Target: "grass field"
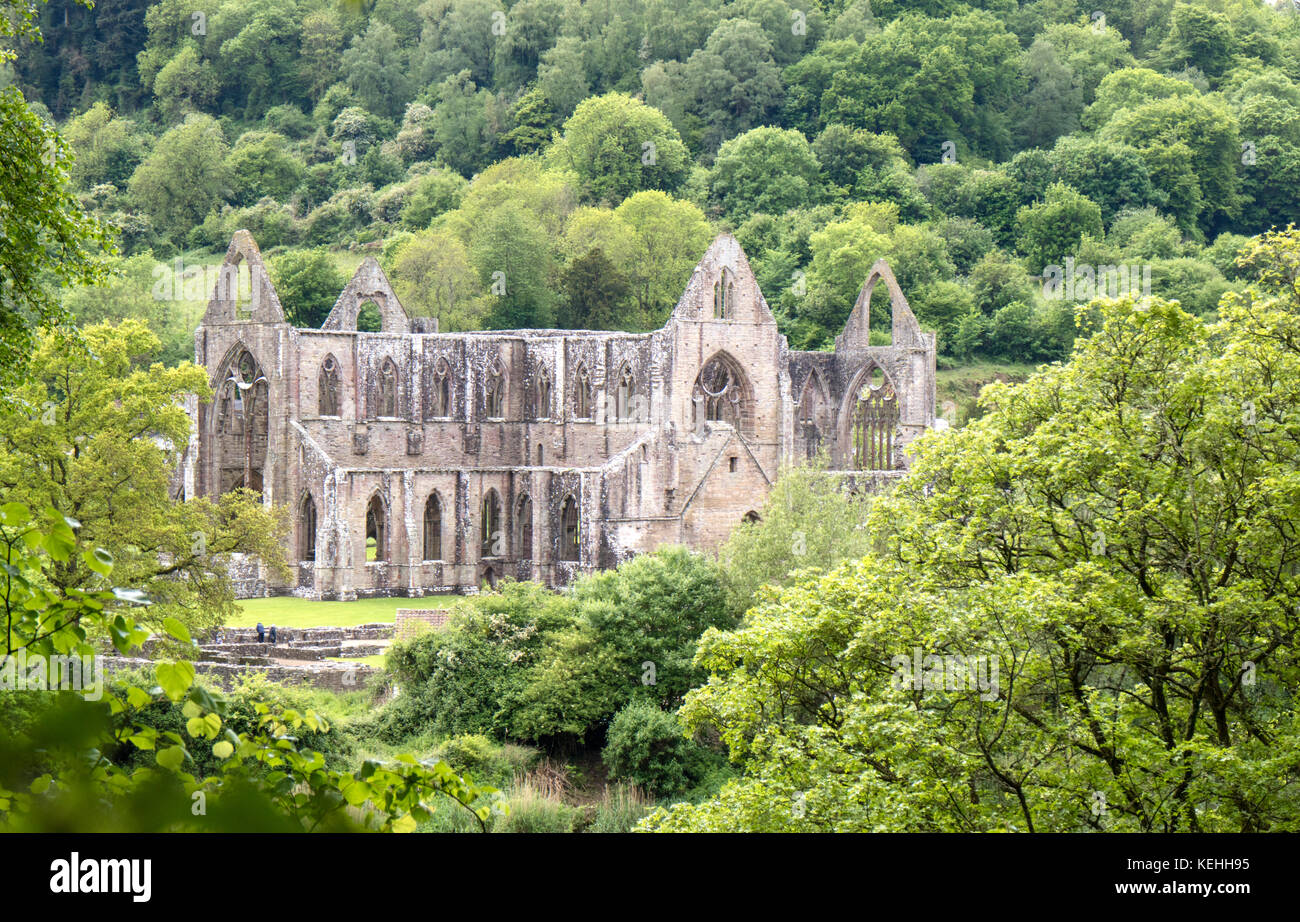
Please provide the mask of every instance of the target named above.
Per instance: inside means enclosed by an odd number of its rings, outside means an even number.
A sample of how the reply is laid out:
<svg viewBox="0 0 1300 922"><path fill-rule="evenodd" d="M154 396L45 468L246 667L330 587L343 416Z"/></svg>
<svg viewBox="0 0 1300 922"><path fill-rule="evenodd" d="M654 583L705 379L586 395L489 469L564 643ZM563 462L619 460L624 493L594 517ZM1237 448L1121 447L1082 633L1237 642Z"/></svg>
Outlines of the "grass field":
<svg viewBox="0 0 1300 922"><path fill-rule="evenodd" d="M306 600L290 596L243 600L237 603L242 612L229 622L228 627L254 627L259 621L267 627L273 626L295 628L318 627L346 627L369 623L394 623L396 608L446 608L449 600L439 597L421 598L385 598L361 599L351 602L327 602Z"/></svg>

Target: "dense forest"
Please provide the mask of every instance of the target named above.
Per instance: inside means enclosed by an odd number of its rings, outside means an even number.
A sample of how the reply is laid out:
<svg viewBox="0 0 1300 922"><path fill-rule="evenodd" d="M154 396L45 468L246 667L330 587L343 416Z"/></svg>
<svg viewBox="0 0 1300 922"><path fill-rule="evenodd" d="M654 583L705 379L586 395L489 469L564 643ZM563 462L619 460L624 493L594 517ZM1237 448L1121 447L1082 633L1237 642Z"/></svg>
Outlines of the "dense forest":
<svg viewBox="0 0 1300 922"><path fill-rule="evenodd" d="M1232 261L1246 236L1289 223L1300 209L1300 20L1290 6L1276 10L1250 0L967 2L956 0L827 0L805 8L779 0L526 0L502 6L494 0L226 0L201 10L189 1L102 0L89 10L70 0L52 0L39 13L44 44L22 44L0 81L15 84L71 145L73 183L86 209L114 226L120 249L111 293L69 299L79 320L158 315L155 262L223 251L233 231L246 226L272 256L273 276L296 323L318 325L347 278L341 248L375 248L410 311L439 317L443 330L534 327L649 329L662 324L711 235L723 229L737 234L793 347L827 348L841 328L870 263L887 256L924 326L938 331L943 361L1035 361L1064 357L1076 332L1075 304L1130 284L1210 316L1223 293L1244 285ZM151 319L173 362L188 355L188 331ZM510 279L503 294L490 291L496 271Z"/></svg>

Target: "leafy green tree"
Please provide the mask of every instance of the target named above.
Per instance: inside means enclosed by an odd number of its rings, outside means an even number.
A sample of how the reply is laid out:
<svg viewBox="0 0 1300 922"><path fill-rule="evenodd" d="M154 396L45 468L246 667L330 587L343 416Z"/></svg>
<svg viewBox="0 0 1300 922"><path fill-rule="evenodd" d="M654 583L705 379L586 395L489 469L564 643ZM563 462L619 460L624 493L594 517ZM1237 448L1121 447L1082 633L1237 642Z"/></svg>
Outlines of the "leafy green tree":
<svg viewBox="0 0 1300 922"><path fill-rule="evenodd" d="M118 117L107 104L99 101L64 126L61 133L71 147L75 157L70 166L69 172L74 182L82 189L90 189L102 183L110 183L121 189L125 188L133 171L145 155L145 142L130 119Z"/></svg>
<svg viewBox="0 0 1300 922"><path fill-rule="evenodd" d="M1198 227L1204 231L1219 228L1236 217L1240 208L1239 183L1242 152L1235 119L1225 104L1210 97L1182 96L1155 100L1131 109L1120 110L1099 132L1101 139L1118 141L1137 148L1147 161L1153 183L1168 194L1169 207L1184 229ZM1187 182L1189 173L1194 186ZM1182 184L1191 186L1185 192Z"/></svg>
<svg viewBox="0 0 1300 922"><path fill-rule="evenodd" d="M239 693L229 698L197 682L194 664L184 658L158 661L139 684L119 676L99 700L75 691L5 691L5 732L0 734L0 830L19 832L44 832L74 828L81 832L275 831L412 831L443 808L465 809L483 830L493 809L508 813L508 805L494 803L495 789L467 782L444 762L417 763L411 755L389 762L367 759L356 772L334 770L305 740L327 737L331 726L314 711L282 706L273 693L252 703L251 715L243 715ZM99 653L96 640L108 640L119 653L135 653L149 634L138 626L136 615L151 599L118 583L111 554L82 540L77 521L50 508L42 521L21 501L0 504L0 549L4 562L0 611L7 625L0 660L11 677L15 661L27 666L25 681L68 682L66 667L56 667L51 656L89 658ZM93 571L99 583L75 595L62 597L48 587L60 569L72 566ZM186 653L193 650L191 632L177 619L165 618L162 626L171 645Z"/></svg>
<svg viewBox="0 0 1300 922"><path fill-rule="evenodd" d="M410 95L406 57L392 28L382 21L372 20L366 30L354 38L340 60L340 72L360 104L371 112L394 119L403 113Z"/></svg>
<svg viewBox="0 0 1300 922"><path fill-rule="evenodd" d="M1027 258L1031 269L1039 273L1047 265L1062 264L1067 256L1074 255L1085 236L1099 237L1104 233L1100 207L1081 193L1062 183L1055 183L1049 188L1045 202L1022 208L1017 215L1018 236L1017 247Z"/></svg>
<svg viewBox="0 0 1300 922"><path fill-rule="evenodd" d="M130 181L130 193L158 227L178 236L186 233L229 194L230 179L226 161L229 151L223 133L214 119L205 115L190 115L183 124L166 132L149 155L134 172Z"/></svg>
<svg viewBox="0 0 1300 922"><path fill-rule="evenodd" d="M817 197L820 165L808 141L798 131L761 126L722 144L715 161L711 177L712 192L728 215L738 223L756 212L780 213L791 208L814 203Z"/></svg>
<svg viewBox="0 0 1300 922"><path fill-rule="evenodd" d="M489 293L490 308L489 323L491 328L501 329L545 328L554 326L555 306L551 280L555 271L555 256L552 240L534 213L514 203L506 203L487 213L472 235L469 251L471 262L478 274L481 288Z"/></svg>
<svg viewBox="0 0 1300 922"><path fill-rule="evenodd" d="M562 135L549 154L549 161L576 174L581 182L582 200L589 203L602 202L613 206L635 193L649 188L674 192L686 178L689 156L677 132L662 113L627 95L612 93L584 100L564 125Z"/></svg>
<svg viewBox="0 0 1300 922"><path fill-rule="evenodd" d="M141 321L127 319L116 326L92 325L78 337L60 331L42 335L24 371L26 377L0 415L0 492L38 507L64 510L79 521L83 537L110 552L120 577L155 599L146 620L155 626L162 617L174 617L192 629L215 627L234 614L234 596L221 555L236 551L259 554L271 567L282 567L285 524L276 510L264 509L259 497L240 491L219 498L173 501L169 479L189 439L190 421L183 408L187 393L206 399L209 392L204 371L187 362L172 369L150 362L160 343ZM56 569L50 581L55 592L66 599L96 584L96 572L74 562Z"/></svg>
<svg viewBox="0 0 1300 922"><path fill-rule="evenodd" d="M487 323L492 303L470 261L469 252L459 238L444 230L433 229L413 236L398 247L393 257L390 274L396 291L407 309L416 315L432 317L438 319L440 331L479 330Z"/></svg>
<svg viewBox="0 0 1300 922"><path fill-rule="evenodd" d="M629 277L645 329L662 326L684 289L691 273L712 237L708 223L699 208L690 202L678 201L663 192L648 190L633 194L614 210L615 216L631 230L633 247L630 261L619 268Z"/></svg>
<svg viewBox="0 0 1300 922"><path fill-rule="evenodd" d="M676 715L662 710L650 701L635 699L619 710L610 723L606 745L602 751L602 759L612 779L633 783L658 796L670 796L682 794L699 781L709 761L705 749L684 735Z"/></svg>
<svg viewBox="0 0 1300 922"><path fill-rule="evenodd" d="M565 269L562 278L563 299L558 319L562 329L622 329L631 325L625 320L631 287L627 279L599 248L593 248L586 254L573 260Z"/></svg>
<svg viewBox="0 0 1300 922"><path fill-rule="evenodd" d="M288 321L296 327L320 328L348 281L327 248L289 250L272 258L269 267L271 280L278 294Z"/></svg>
<svg viewBox="0 0 1300 922"><path fill-rule="evenodd" d="M305 171L301 160L287 152L288 139L274 132L249 131L240 137L225 163L233 189L233 201L242 205L248 205L268 196L279 201L286 201L302 181Z"/></svg>
<svg viewBox="0 0 1300 922"><path fill-rule="evenodd" d="M28 352L34 331L65 316L53 289L60 285L103 280L105 270L100 257L111 245L107 229L89 214L73 194L68 174L72 159L66 142L30 108L17 88L0 88L0 209L5 225L0 237L0 381L7 384ZM0 10L0 36L39 39L35 4L6 0ZM0 66L13 59L13 52L0 47Z"/></svg>
<svg viewBox="0 0 1300 922"><path fill-rule="evenodd" d="M202 60L196 47L187 41L159 71L153 83L155 105L165 124L174 124L183 120L186 115L210 105L216 98L220 89L218 78L209 62Z"/></svg>
<svg viewBox="0 0 1300 922"><path fill-rule="evenodd" d="M985 156L1004 156L1010 152L1009 109L1025 86L1017 40L995 16L982 10L942 20L909 15L892 21L876 36L861 45L847 67L835 72L821 102L823 117L849 125L892 134L919 160L939 161L946 141L972 149Z"/></svg>
<svg viewBox="0 0 1300 922"><path fill-rule="evenodd" d="M838 478L825 472L825 458L813 464L791 465L782 470L765 501L758 522L741 524L719 550L719 566L729 609L737 618L752 606L763 593L763 586L777 587L789 584L797 572L830 570L840 564L866 554L871 548L870 536L864 527L867 505L845 493Z"/></svg>

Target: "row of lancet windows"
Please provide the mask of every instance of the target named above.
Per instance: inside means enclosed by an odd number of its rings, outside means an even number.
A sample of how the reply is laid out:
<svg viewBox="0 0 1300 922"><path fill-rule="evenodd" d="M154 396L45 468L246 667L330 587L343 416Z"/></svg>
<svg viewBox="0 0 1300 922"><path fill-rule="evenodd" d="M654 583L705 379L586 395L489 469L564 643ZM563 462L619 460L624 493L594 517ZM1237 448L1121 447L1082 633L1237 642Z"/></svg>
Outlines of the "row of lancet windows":
<svg viewBox="0 0 1300 922"><path fill-rule="evenodd" d="M446 358L439 358L433 373L428 406L427 418L449 418L454 416L454 376ZM374 392L377 402L373 416L392 418L401 416L399 373L393 359L385 359L378 373ZM341 416L341 376L339 364L333 355L328 355L322 363L318 380L319 416ZM624 363L614 378L613 403L613 419L626 421L637 419L637 407L644 404L644 397L637 396L635 380L630 366ZM500 360L495 360L488 368L484 382L484 416L489 419L503 419L506 415L507 376ZM572 402L573 417L577 419L593 419L595 401L591 375L585 364L580 363L573 375ZM543 366L537 373L532 389L531 418L546 419L551 418L554 389L550 371Z"/></svg>
<svg viewBox="0 0 1300 922"><path fill-rule="evenodd" d="M480 557L507 557L500 496L495 489L489 489L484 497L481 513ZM365 525L366 562L382 562L388 559L388 517L382 500L376 495L368 502ZM426 500L423 519L423 559L427 561L443 561L443 502L435 491ZM568 494L561 505L559 561L579 561L580 534L578 505L573 495ZM533 512L531 498L525 494L516 503L514 543L518 559L531 559L533 555ZM313 497L309 494L302 499L300 511L300 560L314 562L316 558L317 512Z"/></svg>

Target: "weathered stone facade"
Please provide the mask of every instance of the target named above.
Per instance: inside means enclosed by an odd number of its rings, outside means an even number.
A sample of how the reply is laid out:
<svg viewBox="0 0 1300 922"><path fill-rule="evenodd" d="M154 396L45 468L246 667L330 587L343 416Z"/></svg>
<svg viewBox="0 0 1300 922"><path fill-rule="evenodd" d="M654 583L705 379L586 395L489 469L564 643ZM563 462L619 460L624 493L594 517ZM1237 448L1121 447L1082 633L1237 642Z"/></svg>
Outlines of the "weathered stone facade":
<svg viewBox="0 0 1300 922"><path fill-rule="evenodd" d="M438 333L432 321L409 317L374 259L363 262L320 330L290 327L250 234L240 230L231 242L220 281L196 334L196 362L208 369L215 398L195 408L196 428L183 479L187 494L212 495L246 484L292 509L295 585L266 587L326 600L472 590L505 576L539 579L553 586L669 542L708 550L722 542L746 516L756 516L781 465L826 451L834 467L888 480L906 467L905 446L935 422L935 336L920 329L886 263L874 265L833 353L789 351L736 239L723 234L708 247L665 327L650 333L538 330ZM870 345L870 296L878 280L889 288L891 344ZM379 309L381 332L357 332L357 315L368 300Z"/></svg>

